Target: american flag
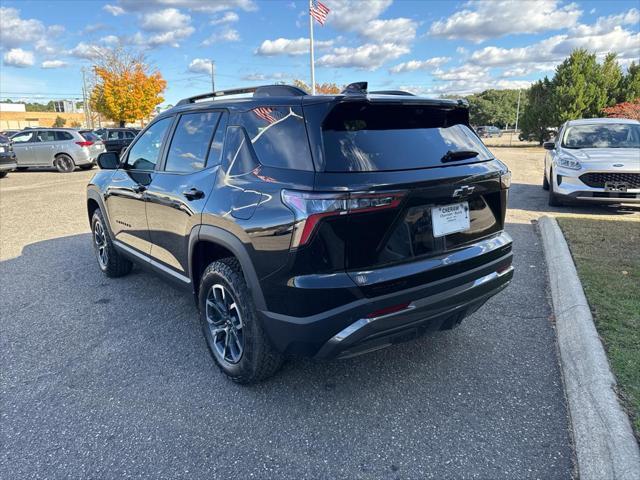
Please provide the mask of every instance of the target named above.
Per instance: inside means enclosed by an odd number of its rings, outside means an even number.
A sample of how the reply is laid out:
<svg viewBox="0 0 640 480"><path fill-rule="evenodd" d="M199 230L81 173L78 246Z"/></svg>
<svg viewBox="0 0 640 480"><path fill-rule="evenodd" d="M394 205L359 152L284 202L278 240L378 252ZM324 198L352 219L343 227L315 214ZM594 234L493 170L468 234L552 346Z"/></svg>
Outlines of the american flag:
<svg viewBox="0 0 640 480"><path fill-rule="evenodd" d="M330 9L324 5L324 4L317 0L311 0L310 5L310 15L323 26L325 22L327 17L327 16L330 11Z"/></svg>
<svg viewBox="0 0 640 480"><path fill-rule="evenodd" d="M274 112L272 108L266 107L260 107L253 109L253 112L260 118L266 121L270 124L276 122L276 118L271 114Z"/></svg>

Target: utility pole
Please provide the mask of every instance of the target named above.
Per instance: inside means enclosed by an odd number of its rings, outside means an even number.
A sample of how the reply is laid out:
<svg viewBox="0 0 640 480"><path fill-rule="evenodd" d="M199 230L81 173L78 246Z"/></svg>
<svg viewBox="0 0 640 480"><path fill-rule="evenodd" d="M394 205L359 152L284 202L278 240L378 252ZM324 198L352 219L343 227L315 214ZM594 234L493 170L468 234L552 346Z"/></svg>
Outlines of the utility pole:
<svg viewBox="0 0 640 480"><path fill-rule="evenodd" d="M85 113L85 119L87 127L93 129L93 123L90 110L89 111L88 93L87 89L85 71L85 67L80 68L82 72L83 90L83 109Z"/></svg>
<svg viewBox="0 0 640 480"><path fill-rule="evenodd" d="M211 84L212 92L215 92L215 81L214 77L215 73L215 61L213 60L211 60Z"/></svg>
<svg viewBox="0 0 640 480"><path fill-rule="evenodd" d="M517 132L518 126L519 114L521 95L521 89L519 89L518 92L517 110L516 114L515 129Z"/></svg>

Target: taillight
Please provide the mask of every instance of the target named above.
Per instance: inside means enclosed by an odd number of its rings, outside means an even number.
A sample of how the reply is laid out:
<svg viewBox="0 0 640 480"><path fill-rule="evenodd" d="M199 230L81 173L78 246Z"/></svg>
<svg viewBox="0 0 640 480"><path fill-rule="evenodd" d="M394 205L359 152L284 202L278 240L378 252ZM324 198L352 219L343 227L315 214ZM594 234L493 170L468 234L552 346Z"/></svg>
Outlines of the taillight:
<svg viewBox="0 0 640 480"><path fill-rule="evenodd" d="M93 145L94 142L92 141L82 141L80 142L74 142L78 145L82 147L88 147L92 145Z"/></svg>
<svg viewBox="0 0 640 480"><path fill-rule="evenodd" d="M325 217L361 213L392 208L397 208L406 192L368 193L364 192L342 193L314 193L286 190L282 190L282 200L294 213L296 222L292 242L293 248L305 245L311 237L318 223Z"/></svg>

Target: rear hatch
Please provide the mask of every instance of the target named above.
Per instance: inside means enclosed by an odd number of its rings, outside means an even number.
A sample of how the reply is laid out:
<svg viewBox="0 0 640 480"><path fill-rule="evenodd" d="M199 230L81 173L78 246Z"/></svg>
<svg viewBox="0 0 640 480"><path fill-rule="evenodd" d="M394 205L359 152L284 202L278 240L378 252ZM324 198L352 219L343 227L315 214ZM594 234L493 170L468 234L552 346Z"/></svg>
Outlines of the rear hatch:
<svg viewBox="0 0 640 480"><path fill-rule="evenodd" d="M327 216L323 221L332 223L334 231L344 237L344 267L354 281L370 296L438 279L431 267L445 267L451 253L502 231L506 204L507 168L492 155L468 125L468 111L466 106L451 102L440 102L385 98L379 102L367 96L361 101L350 99L332 106L309 106L305 110L311 137L321 140L322 148L314 151L317 171L314 190L318 192L347 192L349 208L346 215ZM427 272L413 268L393 268L422 261ZM411 273L414 281L393 282L393 277ZM318 128L312 134L314 118L317 122ZM443 274L452 269L438 269ZM424 263L425 259L440 259Z"/></svg>

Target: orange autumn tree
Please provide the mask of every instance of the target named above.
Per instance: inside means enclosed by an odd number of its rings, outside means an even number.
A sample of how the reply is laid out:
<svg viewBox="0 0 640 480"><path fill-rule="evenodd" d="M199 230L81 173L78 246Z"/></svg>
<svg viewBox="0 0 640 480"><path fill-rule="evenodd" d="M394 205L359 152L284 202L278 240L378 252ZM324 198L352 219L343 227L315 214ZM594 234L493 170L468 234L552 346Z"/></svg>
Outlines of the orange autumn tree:
<svg viewBox="0 0 640 480"><path fill-rule="evenodd" d="M341 90L335 83L321 83L323 84L316 83L316 94L326 94L330 95L335 94L339 94ZM293 83L297 87L310 93L311 89L309 85L303 81L296 78Z"/></svg>
<svg viewBox="0 0 640 480"><path fill-rule="evenodd" d="M90 96L91 107L108 118L117 122L123 127L125 123L146 119L163 100L162 94L166 87L166 82L157 70L152 70L141 55L133 55L120 48L110 50L100 50L99 59L93 67L96 81Z"/></svg>

